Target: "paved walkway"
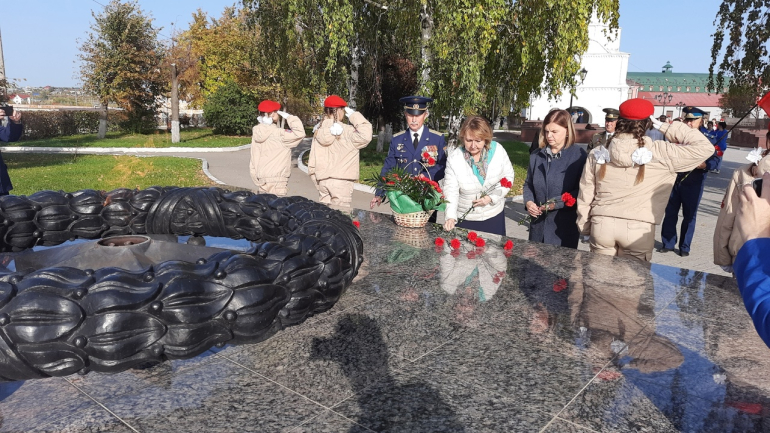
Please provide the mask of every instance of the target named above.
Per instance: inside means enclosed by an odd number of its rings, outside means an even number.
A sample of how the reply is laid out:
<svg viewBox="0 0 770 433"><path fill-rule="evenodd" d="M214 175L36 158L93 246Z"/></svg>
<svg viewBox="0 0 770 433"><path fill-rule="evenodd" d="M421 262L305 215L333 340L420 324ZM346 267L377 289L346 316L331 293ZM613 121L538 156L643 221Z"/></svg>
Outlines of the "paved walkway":
<svg viewBox="0 0 770 433"><path fill-rule="evenodd" d="M683 258L672 252L666 254L654 252L652 262L677 267L703 271L716 274L728 275L713 263L712 238L724 191L734 169L748 162L744 159L748 153L748 149L729 147L725 154L720 174L709 174L697 218L697 223L690 256ZM204 161L204 169L210 177L219 183L235 187L250 189L254 186L249 174L250 149L243 146L234 150L222 149L203 149L197 151L187 148L179 152L163 150L164 156L174 156L196 158ZM297 156L311 145L308 137L293 151L293 166L288 188L289 195L303 196L312 199L318 199L317 191L307 175L297 165ZM525 216L523 203L509 202L506 207L506 219L507 233L510 237L524 239L528 237L526 226L519 226L517 221ZM359 209L368 209L373 194L356 190L353 195L353 207ZM157 155L154 151L148 152L144 149L132 149L131 153L144 156ZM384 214L392 213L386 204L374 210ZM656 246L660 245L660 225L656 232ZM90 153L88 149L80 148L77 153ZM586 244L580 244L579 249L584 250L588 249ZM118 149L115 153L130 153L123 149ZM524 176L527 174L517 172L515 176ZM3 148L13 152L17 149ZM102 148L99 153L106 153ZM35 151L30 148L24 151ZM440 222L443 215L439 215Z"/></svg>

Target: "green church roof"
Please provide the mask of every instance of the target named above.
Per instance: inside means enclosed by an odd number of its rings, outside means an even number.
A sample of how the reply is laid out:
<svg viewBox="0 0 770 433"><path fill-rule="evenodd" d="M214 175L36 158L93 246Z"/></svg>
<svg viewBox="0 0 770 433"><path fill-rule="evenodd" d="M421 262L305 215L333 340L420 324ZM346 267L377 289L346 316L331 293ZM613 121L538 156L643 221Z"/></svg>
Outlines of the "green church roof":
<svg viewBox="0 0 770 433"><path fill-rule="evenodd" d="M667 91L680 92L703 93L708 93L707 88L709 73L684 73L662 72L627 72L627 79L628 83L642 86L641 90L648 91ZM729 79L725 78L725 89L729 84ZM722 93L718 91L716 93Z"/></svg>

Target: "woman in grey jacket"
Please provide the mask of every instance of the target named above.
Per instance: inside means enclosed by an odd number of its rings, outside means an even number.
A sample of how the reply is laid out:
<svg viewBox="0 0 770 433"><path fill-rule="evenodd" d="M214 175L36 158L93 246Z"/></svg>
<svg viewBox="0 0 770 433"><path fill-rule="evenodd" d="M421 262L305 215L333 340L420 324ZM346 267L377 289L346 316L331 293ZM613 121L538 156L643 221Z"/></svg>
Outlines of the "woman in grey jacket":
<svg viewBox="0 0 770 433"><path fill-rule="evenodd" d="M530 223L529 240L573 248L577 248L579 240L579 232L576 226L577 215L574 201L578 194L580 179L587 156L586 151L577 146L573 146L575 139L575 133L571 117L566 110L554 110L547 115L540 130L539 150L531 155L526 178L523 188L523 193L526 209L531 219ZM566 206L562 198L564 193L569 193L573 200L569 200L571 206Z"/></svg>

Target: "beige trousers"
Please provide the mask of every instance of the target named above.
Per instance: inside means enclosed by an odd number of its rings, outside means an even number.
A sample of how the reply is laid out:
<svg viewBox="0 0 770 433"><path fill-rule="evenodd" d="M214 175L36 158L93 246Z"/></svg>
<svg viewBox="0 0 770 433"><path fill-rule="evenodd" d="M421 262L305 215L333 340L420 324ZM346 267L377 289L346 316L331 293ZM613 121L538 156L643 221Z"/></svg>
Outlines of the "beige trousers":
<svg viewBox="0 0 770 433"><path fill-rule="evenodd" d="M605 216L591 216L590 250L596 253L613 256L628 256L647 262L651 260L655 237L655 224Z"/></svg>
<svg viewBox="0 0 770 433"><path fill-rule="evenodd" d="M273 194L277 196L286 196L288 192L288 179L284 181L272 182L266 182L262 184L259 184L256 186L255 193L263 193Z"/></svg>
<svg viewBox="0 0 770 433"><path fill-rule="evenodd" d="M329 178L320 181L316 181L316 186L319 193L319 202L343 207L351 207L352 197L354 182L350 180L346 180ZM312 180L315 180L314 175Z"/></svg>

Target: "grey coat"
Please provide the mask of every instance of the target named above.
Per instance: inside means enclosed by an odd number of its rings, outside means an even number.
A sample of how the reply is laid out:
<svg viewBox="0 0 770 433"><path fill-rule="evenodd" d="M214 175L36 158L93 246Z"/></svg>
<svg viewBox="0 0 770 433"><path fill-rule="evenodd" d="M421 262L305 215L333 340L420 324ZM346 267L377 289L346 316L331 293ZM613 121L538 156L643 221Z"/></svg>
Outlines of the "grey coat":
<svg viewBox="0 0 770 433"><path fill-rule="evenodd" d="M568 192L577 200L579 189L579 183L587 157L586 151L576 145L561 150L561 156L548 162L548 157L545 149L540 149L531 155L523 190L524 203L532 201L539 205L544 204L548 199L559 198L555 203L555 210L550 211L530 223L529 240L573 248L577 248L579 237L577 222L576 206L565 207L560 197L564 192Z"/></svg>

